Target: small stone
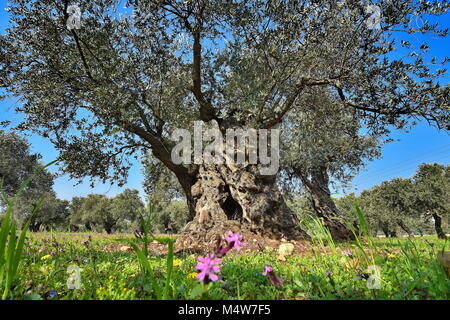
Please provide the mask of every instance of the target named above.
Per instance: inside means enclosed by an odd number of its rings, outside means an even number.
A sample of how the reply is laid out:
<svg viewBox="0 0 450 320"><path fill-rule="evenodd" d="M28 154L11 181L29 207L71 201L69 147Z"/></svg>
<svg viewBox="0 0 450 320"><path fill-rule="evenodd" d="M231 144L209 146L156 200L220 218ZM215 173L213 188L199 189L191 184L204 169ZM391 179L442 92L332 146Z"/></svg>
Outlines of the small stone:
<svg viewBox="0 0 450 320"><path fill-rule="evenodd" d="M278 260L283 262L287 261L286 260L285 256L280 254L278 257Z"/></svg>
<svg viewBox="0 0 450 320"><path fill-rule="evenodd" d="M284 243L280 245L278 251L279 254L284 256L288 256L292 254L294 249L294 245L290 243Z"/></svg>
<svg viewBox="0 0 450 320"><path fill-rule="evenodd" d="M120 251L125 252L131 249L129 246L121 246L120 249Z"/></svg>

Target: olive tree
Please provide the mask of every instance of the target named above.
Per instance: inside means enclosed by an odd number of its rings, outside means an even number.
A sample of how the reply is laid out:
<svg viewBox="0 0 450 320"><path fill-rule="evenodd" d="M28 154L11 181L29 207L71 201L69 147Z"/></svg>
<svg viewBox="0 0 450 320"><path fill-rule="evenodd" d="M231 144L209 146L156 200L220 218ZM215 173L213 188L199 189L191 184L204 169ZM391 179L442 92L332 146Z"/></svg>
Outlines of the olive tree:
<svg viewBox="0 0 450 320"><path fill-rule="evenodd" d="M382 140L377 134L362 133L363 129L360 118L353 110L346 108L339 103L337 97L321 90L314 89L300 98L294 107L292 114L286 117L282 153L283 168L286 172L287 179L283 179L284 185L290 186L297 178L309 194L314 212L319 216L330 231L335 240L350 240L352 235L346 232L346 226L341 220L347 218L338 209L332 197L330 189L332 183L345 188L351 180L369 160L379 157Z"/></svg>
<svg viewBox="0 0 450 320"><path fill-rule="evenodd" d="M240 165L193 163L177 163L172 160L171 151L175 143L170 137L175 128L191 129L196 119L224 131L228 129L270 129L279 127L308 88L319 87L335 92L341 104L362 118L370 130L381 133L390 125L401 129L419 117L440 128L449 129L449 88L439 84L439 78L446 75L444 69L431 68L429 63L443 64L448 61L426 60L425 55L431 48L424 43L418 47L407 41L410 34L422 33L444 38L448 33L430 22L419 26L410 23L411 19L448 12L448 1L403 0L377 1L381 14L380 24L375 23L366 1L302 0L294 1L150 0L146 1L130 0L126 2L128 9L122 9L123 2L114 0L77 1L81 14L80 26L69 7L76 3L68 0L12 0L8 6L10 25L0 39L0 84L9 96L19 97L23 103L17 109L27 115L18 129L30 130L49 138L59 151L63 170L75 178L89 176L122 184L126 181L130 157L149 152L176 176L186 196L187 205L194 218L182 231L195 240L214 239L216 233L238 228L275 237L282 233L291 238L305 236L277 186L275 174L260 174L261 163ZM400 48L405 55L390 54Z"/></svg>
<svg viewBox="0 0 450 320"><path fill-rule="evenodd" d="M447 237L442 227L442 220L448 220L450 209L450 166L435 163L433 164L424 164L420 165L416 173L412 179L415 187L414 192L414 206L417 211L426 216L431 216L433 220L436 233L439 238L444 239Z"/></svg>

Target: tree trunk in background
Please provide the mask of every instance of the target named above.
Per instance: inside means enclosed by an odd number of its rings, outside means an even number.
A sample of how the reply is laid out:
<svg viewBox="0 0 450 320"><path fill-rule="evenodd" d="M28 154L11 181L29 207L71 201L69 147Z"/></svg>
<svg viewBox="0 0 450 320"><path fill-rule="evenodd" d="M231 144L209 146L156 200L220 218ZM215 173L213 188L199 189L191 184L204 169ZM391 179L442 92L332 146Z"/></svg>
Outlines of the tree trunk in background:
<svg viewBox="0 0 450 320"><path fill-rule="evenodd" d="M400 220L397 222L400 227L409 235L407 236L412 236L412 233L409 227L407 226L406 225L402 220Z"/></svg>
<svg viewBox="0 0 450 320"><path fill-rule="evenodd" d="M29 226L29 230L33 232L39 232L39 230L41 225L42 224L38 222L34 222L32 221Z"/></svg>
<svg viewBox="0 0 450 320"><path fill-rule="evenodd" d="M434 224L437 236L441 239L446 239L447 237L445 233L442 228L442 218L437 214L433 213L432 215L434 220Z"/></svg>
<svg viewBox="0 0 450 320"><path fill-rule="evenodd" d="M182 229L181 234L185 236L183 240L184 246L189 246L189 242L201 242L206 245L215 243L218 235L222 236L229 231L246 231L276 239L285 236L291 239L308 239L307 233L301 229L295 215L287 206L280 191L276 188L274 176L261 176L258 168L253 165L239 165L225 164L221 165L207 164L199 166L197 180L191 189L192 201L191 205L195 207L196 216Z"/></svg>
<svg viewBox="0 0 450 320"><path fill-rule="evenodd" d="M333 200L329 188L329 177L327 173L326 167L320 167L310 171L310 179L303 173L298 171L295 173L300 176L303 183L306 187L310 194L314 210L317 216L321 218L325 226L327 227L335 241L344 241L355 240L354 235L349 228L348 228L341 222L333 218L337 218L344 219L343 215L340 213Z"/></svg>
<svg viewBox="0 0 450 320"><path fill-rule="evenodd" d="M104 228L107 233L108 234L112 234L112 226L110 225L104 225Z"/></svg>
<svg viewBox="0 0 450 320"><path fill-rule="evenodd" d="M390 237L390 232L387 226L382 225L381 228L382 232L385 234L386 238Z"/></svg>

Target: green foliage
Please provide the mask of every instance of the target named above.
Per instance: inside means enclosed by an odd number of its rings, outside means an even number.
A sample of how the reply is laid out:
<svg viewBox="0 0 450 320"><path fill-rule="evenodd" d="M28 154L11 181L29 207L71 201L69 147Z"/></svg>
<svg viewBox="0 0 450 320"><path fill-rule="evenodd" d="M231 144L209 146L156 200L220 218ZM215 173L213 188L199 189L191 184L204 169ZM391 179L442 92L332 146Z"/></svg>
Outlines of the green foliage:
<svg viewBox="0 0 450 320"><path fill-rule="evenodd" d="M238 122L240 127L269 128L286 124L303 125L302 119L295 119L296 103L314 96L313 88L329 93L352 130L349 135L324 136L323 143L316 137L318 150L335 138L340 159L335 163L348 162L341 154L355 154L356 166L361 155L356 148L344 153L346 136L358 138L359 120L375 136L389 133L392 127L401 128L414 124L419 117L440 128L449 129L448 108L449 87L439 82L446 77L447 58L438 62L443 68L429 68L429 64L436 64L429 45L424 44L417 48L407 42L409 34L419 33L444 38L449 32L435 24L418 25L410 20L430 15L439 16L449 11L448 1L406 1L398 4L394 1L376 1L382 13L382 29L374 30L367 26L366 2L362 1L347 1L341 6L335 0L263 2L259 0L240 1L173 1L169 6L160 1L127 1L129 14L122 20L117 13L124 4L117 0L79 1L82 12L82 29L68 31L66 5L52 0L15 1L8 1L7 9L11 25L1 37L0 86L5 89L4 96L20 98L24 103L17 110L26 114L17 129L32 130L52 139L65 165L63 170L73 178L82 179L87 176L124 184L129 170L131 157L147 156L148 151L176 176L186 193L199 170L194 164L183 166L172 162L170 133L176 128L190 129L194 120L209 122L215 120L224 128ZM337 110L332 106L321 109L317 130L328 126L323 120L331 118ZM309 134L314 128L314 113L306 112ZM370 148L371 142L357 141L356 145ZM315 108L319 103L311 103L308 107ZM402 50L402 55L391 54Z"/></svg>
<svg viewBox="0 0 450 320"><path fill-rule="evenodd" d="M71 224L76 225L80 225L88 230L105 231L109 233L120 231L130 231L134 222L137 218L139 211L143 209L144 205L140 199L139 194L137 190L130 190L128 189L111 199L103 195L91 194L84 198L74 198L70 206L70 216Z"/></svg>
<svg viewBox="0 0 450 320"><path fill-rule="evenodd" d="M12 132L6 132L0 129L0 148L1 152L0 165L0 180L2 183L2 191L11 198L16 194L21 186L21 182L27 179L36 172L36 168L40 168L39 172L29 184L24 189L21 193L21 197L37 200L35 194L38 193L38 198L45 192L51 192L53 184L54 175L47 171L40 162L41 154L31 154L30 145L27 140ZM0 199L0 208L2 204L2 199Z"/></svg>
<svg viewBox="0 0 450 320"><path fill-rule="evenodd" d="M247 300L319 299L329 300L391 299L409 300L428 299L450 299L450 282L436 258L436 252L444 247L445 241L429 236L421 238L407 239L373 239L375 264L381 266L381 288L374 290L367 288L367 281L363 276L370 275L367 262L361 250L353 243L338 243L334 254L326 242L323 250L315 245L316 250L286 257L287 262L277 260L277 253L268 251L229 255L224 258L225 265L220 269L224 281L212 283L205 296L201 285L195 277L197 260L196 255L183 254L174 259L167 299L199 299L203 298L216 300L243 299ZM87 249L81 244L88 234L55 234L62 250L57 250L51 241L52 233L38 233L32 235L24 261L27 266L18 275L15 290L10 294L10 299L21 299L30 294L38 295L44 299L50 299L48 292L56 289L58 300L73 299L83 300L90 299L162 299L167 280L167 256L160 256L152 253L141 261L135 252L126 252L119 250L120 246L111 236L94 234ZM82 267L81 290L69 290L66 286L67 275L65 271L72 263ZM275 287L261 274L267 263L284 279L283 287ZM143 282L141 262L154 276ZM43 260L52 251L58 251L55 255ZM116 250L104 250L113 246ZM122 237L134 242L129 236ZM367 246L363 241L363 248L368 250ZM137 248L142 252L142 247L137 244ZM95 262L89 255L96 256Z"/></svg>
<svg viewBox="0 0 450 320"><path fill-rule="evenodd" d="M432 221L437 219L442 220L442 227L444 231L447 226L450 209L450 167L438 164L421 164L413 178L408 179L404 178L394 179L385 182L368 190L362 191L360 198L352 194L336 200L337 205L342 212L346 213L348 218L354 214L352 203L359 203L366 214L370 232L375 236L380 230L388 237L395 237L399 229L408 234L418 233L420 234L436 232L439 234L438 227L433 228Z"/></svg>
<svg viewBox="0 0 450 320"><path fill-rule="evenodd" d="M8 200L8 196L4 193L2 193L3 200L7 205L6 212L0 227L0 288L3 289L2 300L7 299L10 292L10 289L16 279L17 273L22 256L26 232L33 217L39 209L43 200L38 203L33 210L28 222L24 225L18 239L16 235L16 223L13 216L13 209L15 203L25 189L33 179L54 162L53 162L45 166L40 168L29 178L21 184L14 198Z"/></svg>

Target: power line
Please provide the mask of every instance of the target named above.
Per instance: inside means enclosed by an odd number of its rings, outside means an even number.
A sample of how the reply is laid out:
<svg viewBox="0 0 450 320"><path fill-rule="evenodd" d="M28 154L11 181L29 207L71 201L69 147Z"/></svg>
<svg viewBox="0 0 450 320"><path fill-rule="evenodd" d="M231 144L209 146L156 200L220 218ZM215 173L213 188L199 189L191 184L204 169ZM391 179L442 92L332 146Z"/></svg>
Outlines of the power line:
<svg viewBox="0 0 450 320"><path fill-rule="evenodd" d="M387 171L391 171L393 169L401 168L412 163L415 163L419 161L424 158L431 156L440 155L438 154L446 153L450 151L450 145L445 145L447 146L442 146L438 148L423 154L417 155L411 158L411 157L406 160L401 161L389 166L383 168L379 168L369 172L360 173L362 174L366 174L367 173L371 175L375 175L381 173L383 173ZM441 149L445 149L446 150L441 150Z"/></svg>
<svg viewBox="0 0 450 320"><path fill-rule="evenodd" d="M415 164L411 164L407 166L406 165L403 169L397 170L388 170L382 174L369 174L371 175L365 177L361 177L361 179L369 180L374 181L373 178L379 178L383 181L385 177L398 175L403 172L413 169L414 169L418 166ZM437 160L448 159L450 162L450 153L440 157L436 158L432 161L439 161Z"/></svg>

